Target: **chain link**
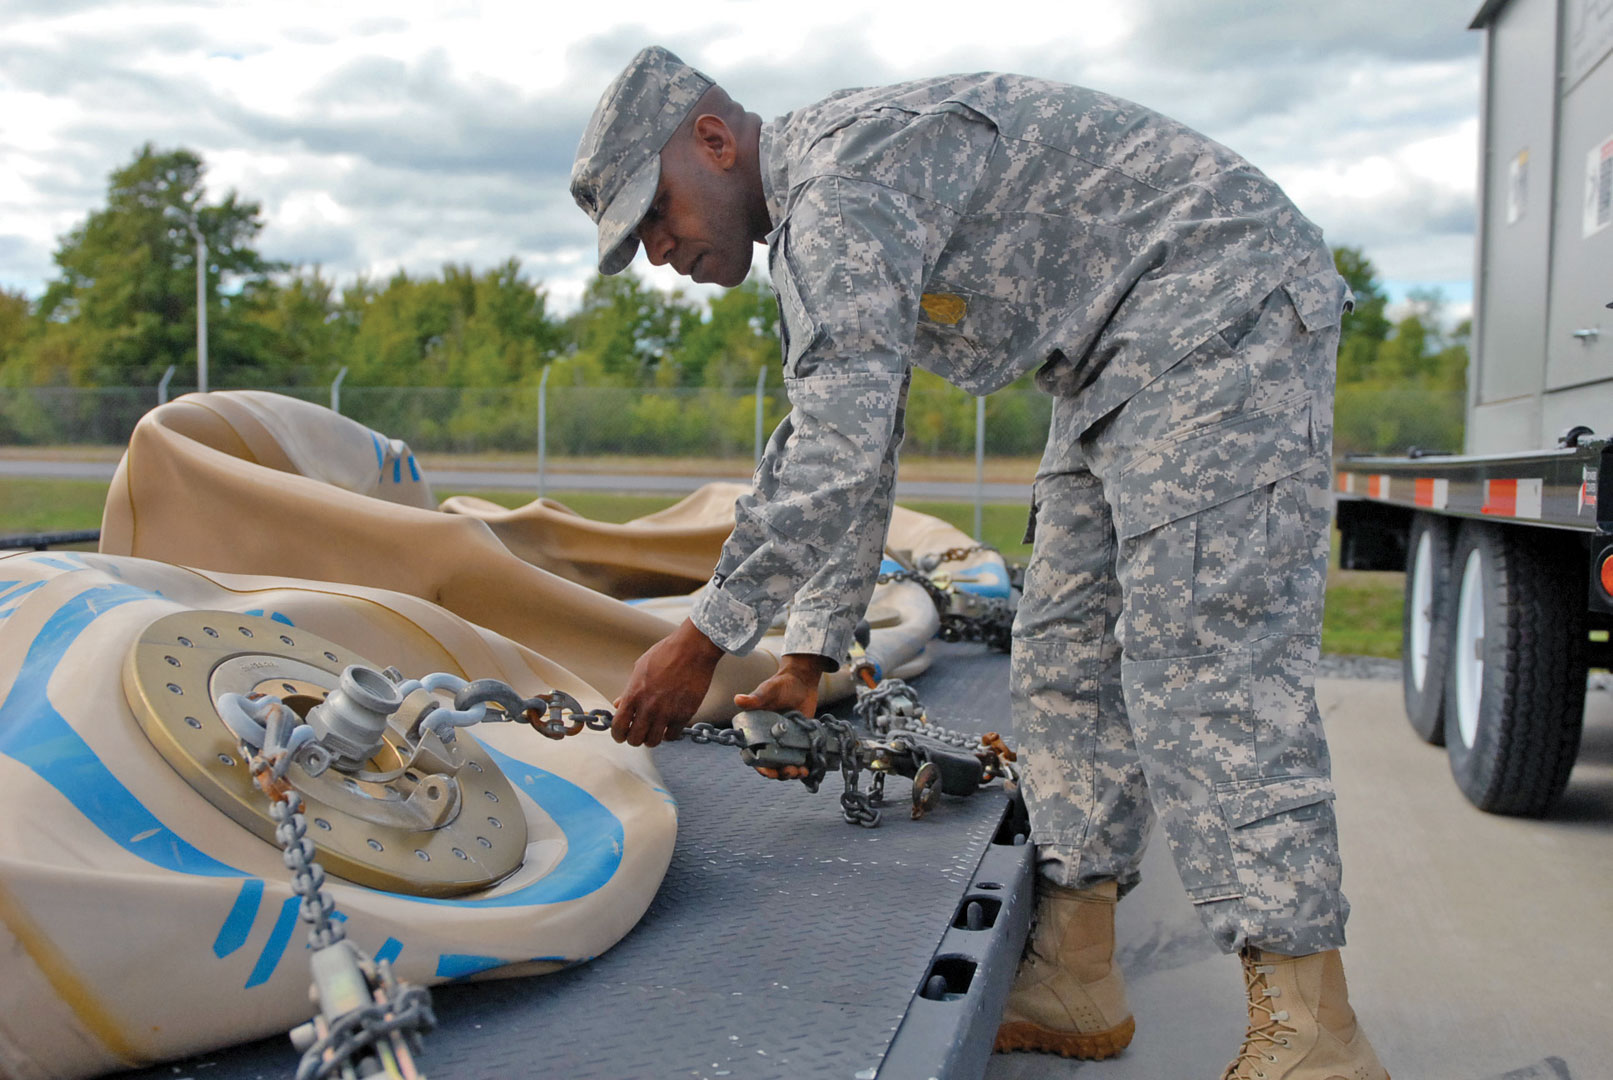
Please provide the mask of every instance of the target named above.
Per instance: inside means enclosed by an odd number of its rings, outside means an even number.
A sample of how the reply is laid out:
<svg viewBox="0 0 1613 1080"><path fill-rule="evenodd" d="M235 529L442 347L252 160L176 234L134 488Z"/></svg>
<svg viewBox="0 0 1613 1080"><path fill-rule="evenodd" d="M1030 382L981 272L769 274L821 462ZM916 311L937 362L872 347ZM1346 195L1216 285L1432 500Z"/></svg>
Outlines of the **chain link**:
<svg viewBox="0 0 1613 1080"><path fill-rule="evenodd" d="M871 829L879 826L881 813L870 797L859 790L860 774L862 767L858 752L859 744L852 725L847 721L827 716L820 719L820 723L836 736L839 746L839 763L844 787L840 799L843 818L848 823ZM882 784L878 790L882 798Z"/></svg>
<svg viewBox="0 0 1613 1080"><path fill-rule="evenodd" d="M982 543L978 543L971 546L950 548L931 556L926 556L921 562L926 570L931 570L950 562L960 562L977 553L998 551L994 547Z"/></svg>
<svg viewBox="0 0 1613 1080"><path fill-rule="evenodd" d="M401 983L391 975L390 965L384 965L384 995L392 1003L388 1009L378 1004L346 1013L330 1025L329 1030L304 1052L295 1075L295 1080L325 1080L345 1070L371 1047L395 1034L408 1038L419 1053L420 1034L434 1029L436 1022L429 991L422 987Z"/></svg>
<svg viewBox="0 0 1613 1080"><path fill-rule="evenodd" d="M912 582L924 588L940 616L939 638L945 642L980 642L1000 651L1010 651L1013 609L1006 599L969 594L962 604L968 611L957 610L960 598L934 580L935 570L948 563L961 561L976 553L997 551L989 545L977 544L970 547L953 547L923 560L923 570L904 569L879 574L876 580L878 584ZM1011 587L1016 586L1010 569Z"/></svg>
<svg viewBox="0 0 1613 1080"><path fill-rule="evenodd" d="M340 1015L302 1054L295 1080L326 1080L364 1058L379 1041L397 1036L405 1037L418 1053L422 1036L437 1025L428 990L396 980L389 963L382 961L364 973L368 981L379 982L377 999ZM315 858L315 848L308 836L301 795L282 775L292 752L272 736L260 750L240 742L240 751L247 760L256 785L271 799L269 814L276 824L275 836L283 851L283 862L292 875L292 890L302 899L299 908L301 919L309 924L308 943L316 951L336 946L345 940L343 921L336 918L336 900L323 890L327 875ZM284 724L274 724L268 729L275 737L284 731Z"/></svg>
<svg viewBox="0 0 1613 1080"><path fill-rule="evenodd" d="M948 611L941 613L941 625L937 635L943 642L979 642L1003 652L1011 651L1013 611L1006 601L996 598L975 598L987 610L982 614L967 615Z"/></svg>
<svg viewBox="0 0 1613 1080"><path fill-rule="evenodd" d="M951 595L934 582L930 576L919 571L903 570L880 573L876 579L876 584L911 582L920 585L926 592L939 613L945 616L951 605Z"/></svg>
<svg viewBox="0 0 1613 1080"><path fill-rule="evenodd" d="M712 744L741 748L744 744L742 732L731 728L721 728L705 722L690 725L684 729L685 735L694 743L703 745Z"/></svg>

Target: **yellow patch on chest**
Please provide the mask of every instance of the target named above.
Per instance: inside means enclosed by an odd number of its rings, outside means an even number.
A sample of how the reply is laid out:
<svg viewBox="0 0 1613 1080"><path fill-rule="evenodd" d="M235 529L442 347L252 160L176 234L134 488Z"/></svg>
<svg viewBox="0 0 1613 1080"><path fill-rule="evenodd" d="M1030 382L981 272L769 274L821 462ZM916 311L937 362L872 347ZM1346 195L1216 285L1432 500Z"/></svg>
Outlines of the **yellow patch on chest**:
<svg viewBox="0 0 1613 1080"><path fill-rule="evenodd" d="M963 297L953 294L926 293L921 296L921 309L933 322L949 325L954 325L961 321L966 314L967 306Z"/></svg>

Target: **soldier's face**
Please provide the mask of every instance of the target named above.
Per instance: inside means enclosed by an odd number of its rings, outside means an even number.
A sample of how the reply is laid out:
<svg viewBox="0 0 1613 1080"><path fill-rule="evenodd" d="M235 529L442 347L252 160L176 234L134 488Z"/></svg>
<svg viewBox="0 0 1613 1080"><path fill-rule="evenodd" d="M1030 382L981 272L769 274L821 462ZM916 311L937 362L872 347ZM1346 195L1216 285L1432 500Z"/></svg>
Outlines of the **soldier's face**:
<svg viewBox="0 0 1613 1080"><path fill-rule="evenodd" d="M636 232L652 265L671 264L679 274L701 283L713 282L730 288L743 283L751 267L753 242L749 232L744 185L736 165L735 145L731 131L716 116L702 116L691 133L681 133L661 151L661 179L650 208Z"/></svg>

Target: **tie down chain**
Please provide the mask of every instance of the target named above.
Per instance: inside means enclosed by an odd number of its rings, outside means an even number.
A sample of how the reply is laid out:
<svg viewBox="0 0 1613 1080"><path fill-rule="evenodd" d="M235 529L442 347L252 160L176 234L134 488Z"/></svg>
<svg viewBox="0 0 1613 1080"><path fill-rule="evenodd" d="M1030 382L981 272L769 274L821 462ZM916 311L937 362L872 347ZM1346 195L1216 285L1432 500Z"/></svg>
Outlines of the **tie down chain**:
<svg viewBox="0 0 1613 1080"><path fill-rule="evenodd" d="M336 918L335 900L322 889L326 877L308 837L301 795L284 776L294 760L315 776L331 765L331 754L314 739L313 730L277 698L238 699L250 723L231 725L242 737L240 746L256 784L271 800L270 813L294 890L301 898L300 915L310 926L308 940L313 981L310 994L321 1014L289 1033L294 1046L302 1052L295 1080L381 1076L398 1080L421 1080L412 1058L421 1051L423 1036L437 1026L429 991L396 978L387 959L372 960L346 939L342 921Z"/></svg>
<svg viewBox="0 0 1613 1080"><path fill-rule="evenodd" d="M754 768L789 769L814 793L829 770L837 767L842 778L841 810L846 822L873 829L880 823L885 777L891 773L914 778L913 815L916 819L935 806L942 792L966 795L999 777L1016 778L1011 763L1016 757L994 732L980 738L929 724L915 693L903 681L892 679L860 690L856 710L870 734L859 738L850 722L828 715L812 719L798 712L778 713L756 710L739 713L728 730L708 723L691 724L683 731L693 743L737 747L745 764ZM560 690L526 699L500 680L484 679L464 684L454 698L454 710L483 719L522 719L547 738L560 739L588 730L609 731L615 718L608 709L584 709L576 699ZM873 773L869 791L861 791L860 772Z"/></svg>
<svg viewBox="0 0 1613 1080"><path fill-rule="evenodd" d="M979 544L968 547L955 547L925 558L922 567L881 573L876 580L878 584L909 582L920 584L937 609L941 625L937 636L944 642L981 642L999 651L1009 652L1014 608L1008 601L999 597L988 597L952 589L949 574L938 569L947 563L959 562L976 553L997 551L989 545Z"/></svg>
<svg viewBox="0 0 1613 1080"><path fill-rule="evenodd" d="M347 939L308 834L301 795L286 777L293 762L313 777L336 765L337 759L293 710L274 696L223 695L220 714L238 737L255 783L271 801L270 813L309 935L312 998L321 1014L290 1032L293 1045L302 1053L295 1080L384 1076L390 1080L424 1080L412 1061L436 1023L429 991L398 979L387 960L370 959ZM737 747L745 764L755 768L790 769L814 793L832 767L842 777L841 812L847 823L873 829L880 824L887 775L912 777L912 818L917 819L936 806L941 794L968 795L998 778L1015 781L1014 754L995 732L979 737L930 724L915 692L899 678L876 683L867 664L857 669L869 686L860 687L855 711L870 734L860 737L847 720L757 710L740 713L729 730L700 722L684 729L692 742ZM500 679L465 680L443 672L412 682L390 667L382 674L403 691L421 687L454 692L453 708L428 704L412 726L422 743L429 732L451 743L458 728L489 721L524 721L546 738L559 740L587 730L608 731L615 720L609 709L585 709L575 697L557 689L525 699ZM860 789L861 772L873 773L868 791Z"/></svg>

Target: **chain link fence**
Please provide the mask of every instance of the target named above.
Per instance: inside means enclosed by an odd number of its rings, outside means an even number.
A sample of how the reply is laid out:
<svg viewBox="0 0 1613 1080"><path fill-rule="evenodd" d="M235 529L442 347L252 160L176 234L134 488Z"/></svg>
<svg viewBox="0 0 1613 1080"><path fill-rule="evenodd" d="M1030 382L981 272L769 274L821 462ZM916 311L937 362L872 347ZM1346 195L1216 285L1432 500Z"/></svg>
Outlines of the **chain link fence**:
<svg viewBox="0 0 1613 1080"><path fill-rule="evenodd" d="M585 387L551 381L542 397L546 415L540 425L538 387L495 389L342 387L339 411L379 432L406 441L416 452L465 454L538 453L541 427L548 458L696 458L739 462L755 460L758 403L766 434L789 410L781 390ZM972 459L980 442L986 457L1035 457L1043 449L1052 400L1034 389L1009 389L986 397L983 418L977 416L977 399L951 386L935 383L915 386L910 394L904 455ZM140 417L159 402L156 387L107 389L35 388L0 390L0 446L123 446ZM1466 397L1461 391L1346 385L1338 388L1335 417L1335 452L1401 454L1411 449L1461 451ZM328 406L330 389L302 387L274 391ZM174 386L174 397L190 388Z"/></svg>
<svg viewBox="0 0 1613 1080"><path fill-rule="evenodd" d="M765 436L790 408L781 390L656 388L631 388L550 383L544 395L546 452L553 457L650 457L755 460L758 408ZM444 388L381 388L345 386L340 390L340 412L389 437L405 440L416 452L470 454L537 451L539 435L539 390L533 385L492 390ZM157 388L26 388L0 390L0 446L122 446L142 415L158 404ZM906 448L927 456L973 456L976 449L976 399L951 387L937 387L910 397ZM985 451L993 455L1028 456L1041 452L1050 416L1050 400L1034 390L1009 390L991 396L986 403ZM332 396L327 388L277 388L273 392L328 405ZM173 385L171 395L177 397L193 388Z"/></svg>

